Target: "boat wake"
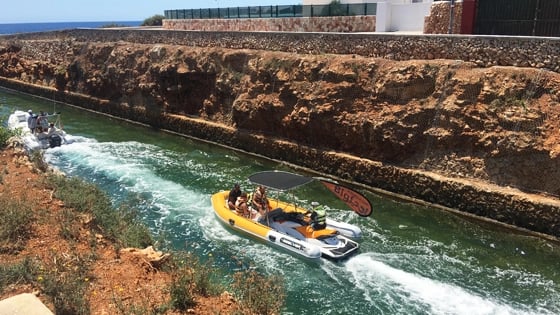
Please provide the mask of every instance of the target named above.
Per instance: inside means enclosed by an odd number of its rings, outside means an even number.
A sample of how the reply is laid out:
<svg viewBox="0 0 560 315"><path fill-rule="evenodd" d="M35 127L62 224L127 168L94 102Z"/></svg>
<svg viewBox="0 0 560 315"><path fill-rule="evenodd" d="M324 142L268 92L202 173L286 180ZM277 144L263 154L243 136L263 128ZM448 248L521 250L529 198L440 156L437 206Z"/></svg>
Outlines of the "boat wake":
<svg viewBox="0 0 560 315"><path fill-rule="evenodd" d="M390 309L379 310L384 313L410 313L412 307L417 308L415 313L444 314L527 314L554 314L541 309L537 312L522 305L515 307L493 298L484 297L452 284L448 284L398 269L376 259L374 252L356 256L348 261L346 268L352 275L354 285L362 291L366 300L372 303L372 307L377 307L379 296L383 296L388 303L384 306Z"/></svg>

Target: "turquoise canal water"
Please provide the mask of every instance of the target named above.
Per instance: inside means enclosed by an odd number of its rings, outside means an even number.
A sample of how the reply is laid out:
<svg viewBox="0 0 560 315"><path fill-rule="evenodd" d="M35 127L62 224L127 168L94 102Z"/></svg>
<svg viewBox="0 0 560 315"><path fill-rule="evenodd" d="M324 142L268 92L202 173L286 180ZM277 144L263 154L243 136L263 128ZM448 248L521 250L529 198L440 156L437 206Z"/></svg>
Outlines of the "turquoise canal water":
<svg viewBox="0 0 560 315"><path fill-rule="evenodd" d="M202 143L76 109L55 104L50 101L0 90L0 111L4 118L14 109L62 111L65 130L72 135L83 136L82 141L46 151L46 157L50 163L67 173L97 184L106 191L116 204L127 203L139 209L143 219L155 235L162 235L174 248L192 251L204 259L211 256L216 264L230 275L241 268L254 267L265 273L283 275L287 291L287 300L282 314L560 314L560 253L558 247L542 240L478 224L437 209L396 201L366 192L375 209L370 218L359 217L330 195L320 184L307 186L296 192L296 198L303 202L319 199L329 206L328 216L358 225L363 231L360 253L344 262L334 263L327 260L319 264L306 263L297 258L232 233L217 222L213 214L210 199L211 193L229 188L238 180L244 189L253 189L245 180L247 175L257 171L287 168L274 162L263 160L210 144Z"/></svg>

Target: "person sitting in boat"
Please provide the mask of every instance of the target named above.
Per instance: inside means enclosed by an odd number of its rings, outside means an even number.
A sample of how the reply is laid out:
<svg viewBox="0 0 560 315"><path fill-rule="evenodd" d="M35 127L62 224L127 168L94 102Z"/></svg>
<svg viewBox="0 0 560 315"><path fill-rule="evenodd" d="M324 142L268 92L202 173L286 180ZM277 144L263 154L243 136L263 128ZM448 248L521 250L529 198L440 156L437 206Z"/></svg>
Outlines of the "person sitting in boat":
<svg viewBox="0 0 560 315"><path fill-rule="evenodd" d="M320 230L325 228L326 226L326 211L324 207L317 202L315 201L311 203L312 208L311 219L311 227L315 230Z"/></svg>
<svg viewBox="0 0 560 315"><path fill-rule="evenodd" d="M31 131L33 134L37 125L37 115L36 115L31 111L33 110L28 110L28 114L29 114L27 121L28 125L28 127Z"/></svg>
<svg viewBox="0 0 560 315"><path fill-rule="evenodd" d="M49 128L47 134L49 136L50 136L57 133L57 129L54 124L55 123L51 123L49 124Z"/></svg>
<svg viewBox="0 0 560 315"><path fill-rule="evenodd" d="M251 216L251 212L248 206L248 196L246 192L242 192L240 196L237 199L235 203L235 208L238 214L244 217L250 218L249 217Z"/></svg>
<svg viewBox="0 0 560 315"><path fill-rule="evenodd" d="M228 206L230 210L234 210L236 209L235 204L237 200L237 199L241 194L242 193L240 187L240 186L237 182L229 193L228 198Z"/></svg>
<svg viewBox="0 0 560 315"><path fill-rule="evenodd" d="M38 132L46 132L48 128L48 119L47 115L44 111L40 111L40 115L37 117L36 122L36 127L38 130Z"/></svg>
<svg viewBox="0 0 560 315"><path fill-rule="evenodd" d="M252 204L255 209L262 215L263 215L268 211L270 210L270 205L267 197L266 196L266 190L264 186L260 185L259 185L255 191L252 196Z"/></svg>

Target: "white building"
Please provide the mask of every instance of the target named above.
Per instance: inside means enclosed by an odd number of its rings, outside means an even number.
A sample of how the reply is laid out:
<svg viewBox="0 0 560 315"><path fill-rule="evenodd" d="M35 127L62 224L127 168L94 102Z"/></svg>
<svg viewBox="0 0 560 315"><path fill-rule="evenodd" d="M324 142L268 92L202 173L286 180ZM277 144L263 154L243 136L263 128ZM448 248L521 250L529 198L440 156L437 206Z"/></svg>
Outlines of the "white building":
<svg viewBox="0 0 560 315"><path fill-rule="evenodd" d="M434 0L340 0L341 4L377 3L376 18L376 32L395 32L399 31L406 32L423 32L424 26L424 19L430 12L430 8ZM328 5L333 0L303 0L303 5Z"/></svg>

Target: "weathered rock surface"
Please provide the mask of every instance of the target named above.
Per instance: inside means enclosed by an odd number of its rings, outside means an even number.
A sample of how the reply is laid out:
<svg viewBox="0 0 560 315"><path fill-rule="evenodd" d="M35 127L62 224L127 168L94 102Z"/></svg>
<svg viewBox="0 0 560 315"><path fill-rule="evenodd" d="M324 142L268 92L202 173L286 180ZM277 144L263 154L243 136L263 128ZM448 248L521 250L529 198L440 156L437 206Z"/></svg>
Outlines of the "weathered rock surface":
<svg viewBox="0 0 560 315"><path fill-rule="evenodd" d="M423 60L395 61L349 55L307 55L255 50L233 50L222 48L201 48L176 45L153 45L124 42L81 42L71 37L57 38L38 40L13 39L0 42L0 85L28 91L96 110L128 118L163 128L262 154L345 179L456 208L552 235L560 236L559 208L560 182L559 152L560 77L558 73L529 68L501 67L480 68L476 64L453 60ZM525 193L540 194L539 199Z"/></svg>

